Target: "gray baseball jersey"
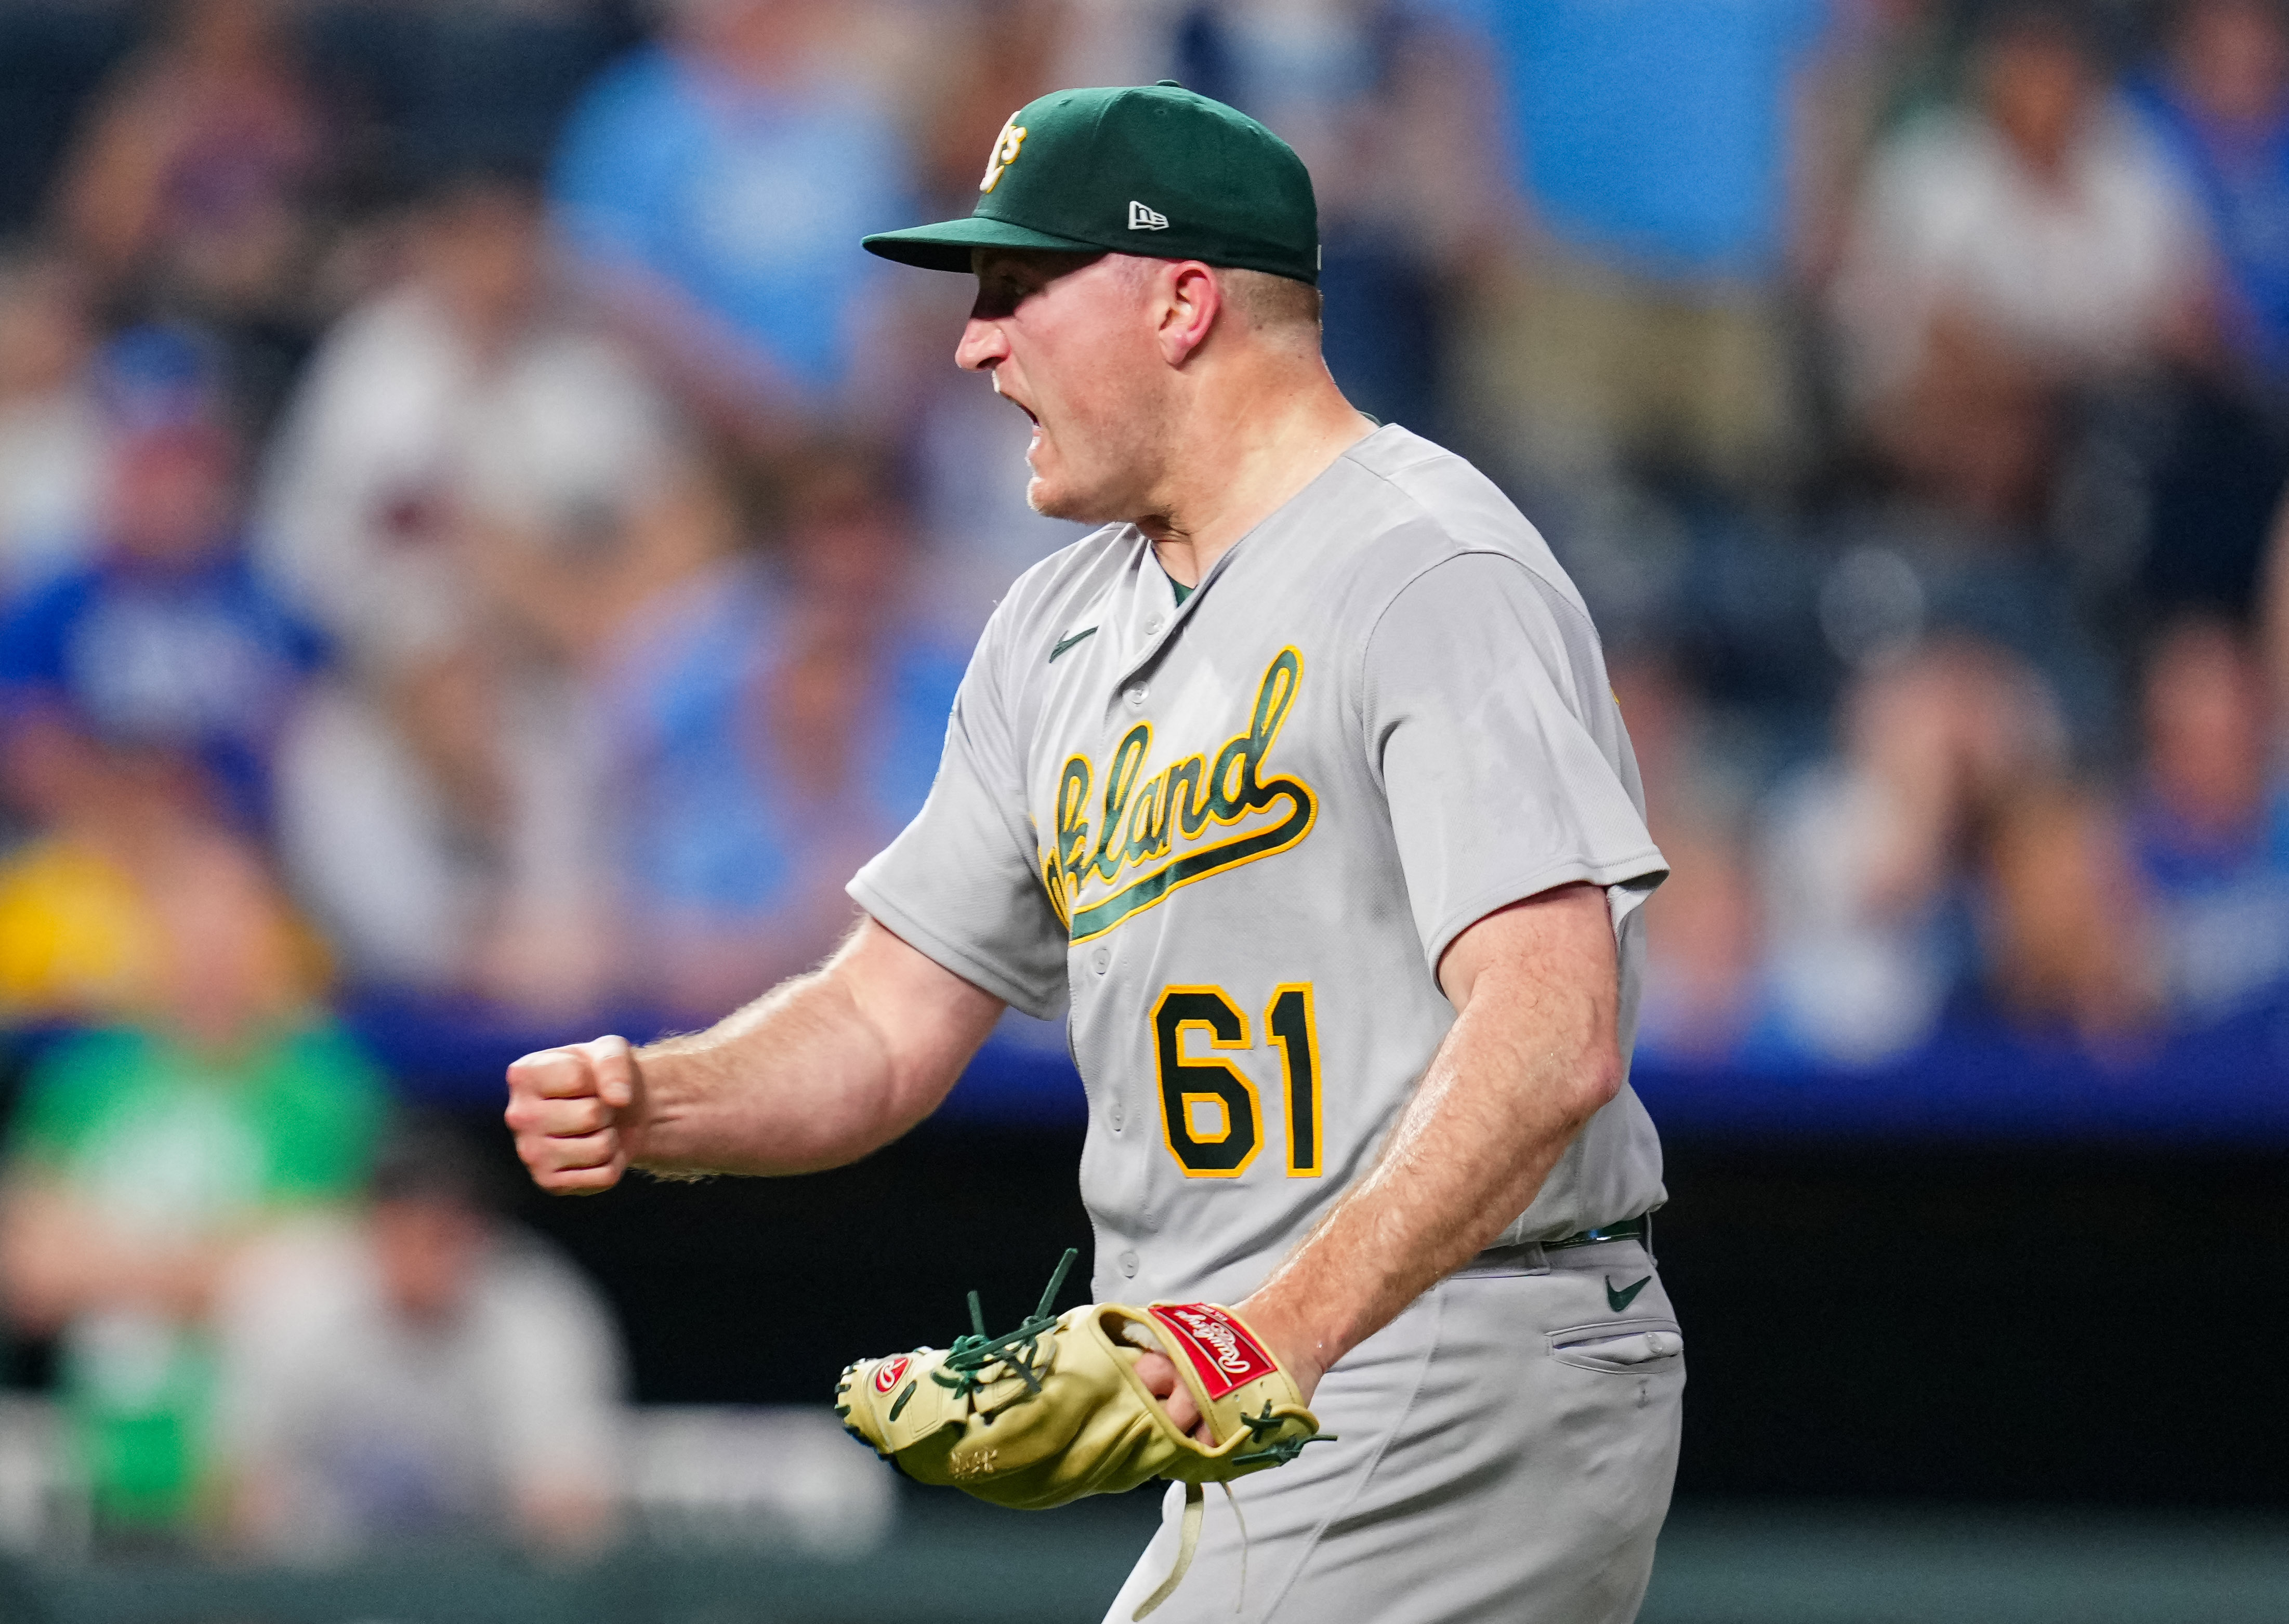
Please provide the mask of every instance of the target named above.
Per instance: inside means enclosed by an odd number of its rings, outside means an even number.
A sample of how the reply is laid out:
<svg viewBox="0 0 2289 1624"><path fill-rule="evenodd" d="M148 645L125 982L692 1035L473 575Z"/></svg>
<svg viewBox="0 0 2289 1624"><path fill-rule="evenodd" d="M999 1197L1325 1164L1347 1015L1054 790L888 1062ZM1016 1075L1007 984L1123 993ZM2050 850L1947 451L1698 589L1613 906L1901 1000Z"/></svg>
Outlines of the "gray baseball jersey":
<svg viewBox="0 0 2289 1624"><path fill-rule="evenodd" d="M1632 1039L1643 959L1641 904L1666 868L1647 830L1637 769L1583 603L1537 533L1498 490L1462 459L1395 426L1371 433L1236 545L1182 598L1139 529L1112 525L1062 551L1020 577L985 631L954 705L938 776L922 812L849 886L864 910L945 967L1037 1016L1069 1007L1070 1040L1090 1103L1081 1188L1097 1231L1098 1298L1243 1298L1374 1158L1454 1018L1434 971L1456 935L1502 905L1571 881L1604 886L1618 939L1623 1055ZM1658 1139L1627 1087L1589 1122L1504 1239L1550 1238L1648 1211L1663 1201Z"/></svg>

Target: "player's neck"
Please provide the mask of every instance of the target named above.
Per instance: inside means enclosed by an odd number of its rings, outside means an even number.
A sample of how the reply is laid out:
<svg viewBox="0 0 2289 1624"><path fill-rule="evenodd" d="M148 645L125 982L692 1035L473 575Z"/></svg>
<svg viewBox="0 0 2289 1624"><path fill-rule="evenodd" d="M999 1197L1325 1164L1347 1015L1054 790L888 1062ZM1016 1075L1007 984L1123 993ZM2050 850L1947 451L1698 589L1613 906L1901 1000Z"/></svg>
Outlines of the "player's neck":
<svg viewBox="0 0 2289 1624"><path fill-rule="evenodd" d="M1259 367L1202 390L1179 418L1184 425L1152 511L1136 521L1153 543L1161 567L1183 585L1195 585L1230 547L1306 487L1374 426L1344 399L1315 354L1306 367L1299 358Z"/></svg>

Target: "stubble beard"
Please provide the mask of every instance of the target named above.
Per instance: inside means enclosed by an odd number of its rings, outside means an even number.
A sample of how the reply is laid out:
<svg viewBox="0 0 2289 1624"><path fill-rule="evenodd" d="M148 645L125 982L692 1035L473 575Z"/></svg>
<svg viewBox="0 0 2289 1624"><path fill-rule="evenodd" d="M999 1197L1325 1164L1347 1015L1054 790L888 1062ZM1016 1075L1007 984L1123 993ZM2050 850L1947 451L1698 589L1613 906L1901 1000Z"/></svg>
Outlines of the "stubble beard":
<svg viewBox="0 0 2289 1624"><path fill-rule="evenodd" d="M1134 410L1089 436L1097 476L1089 481L1068 479L1061 490L1031 471L1025 496L1031 510L1044 517L1094 524L1129 522L1144 516L1151 504L1147 493L1158 484L1157 449L1166 442L1156 427L1160 414L1149 409ZM1074 458L1061 458L1070 474Z"/></svg>

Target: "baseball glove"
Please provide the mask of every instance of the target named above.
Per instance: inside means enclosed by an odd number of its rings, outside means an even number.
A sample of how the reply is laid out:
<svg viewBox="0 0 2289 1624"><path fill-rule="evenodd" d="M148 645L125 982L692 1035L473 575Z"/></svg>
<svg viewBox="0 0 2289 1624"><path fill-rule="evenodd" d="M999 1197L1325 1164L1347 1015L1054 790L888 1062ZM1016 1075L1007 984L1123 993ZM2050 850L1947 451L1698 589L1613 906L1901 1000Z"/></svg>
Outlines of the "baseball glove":
<svg viewBox="0 0 2289 1624"><path fill-rule="evenodd" d="M1283 1465L1323 1434L1286 1372L1231 1310L1214 1304L1089 1304L1052 1317L1050 1307L1077 1254L1066 1252L1033 1316L1010 1333L989 1337L976 1293L969 1297L973 1332L945 1349L924 1349L851 1365L838 1382L835 1407L846 1428L918 1482L954 1486L985 1501L1017 1509L1047 1509L1090 1494L1125 1492L1156 1477L1188 1485L1184 1534L1176 1571L1137 1616L1158 1604L1188 1567L1200 1522L1200 1485ZM1148 1350L1168 1356L1210 1427L1212 1445L1179 1431L1135 1372Z"/></svg>

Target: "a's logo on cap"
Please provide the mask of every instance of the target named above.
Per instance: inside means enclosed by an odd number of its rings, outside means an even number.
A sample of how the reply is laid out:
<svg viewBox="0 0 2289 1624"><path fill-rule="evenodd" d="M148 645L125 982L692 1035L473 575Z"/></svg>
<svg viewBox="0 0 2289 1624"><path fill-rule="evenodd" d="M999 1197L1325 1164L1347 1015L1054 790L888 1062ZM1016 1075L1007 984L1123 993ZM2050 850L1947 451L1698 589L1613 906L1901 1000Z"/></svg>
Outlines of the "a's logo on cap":
<svg viewBox="0 0 2289 1624"><path fill-rule="evenodd" d="M1167 217L1139 202L1132 200L1129 205L1128 225L1130 230L1159 230L1167 228L1169 223Z"/></svg>
<svg viewBox="0 0 2289 1624"><path fill-rule="evenodd" d="M1027 128L1017 124L1017 113L1013 113L997 136L979 188L982 194L993 191L1004 170L1017 159L1028 133Z"/></svg>

